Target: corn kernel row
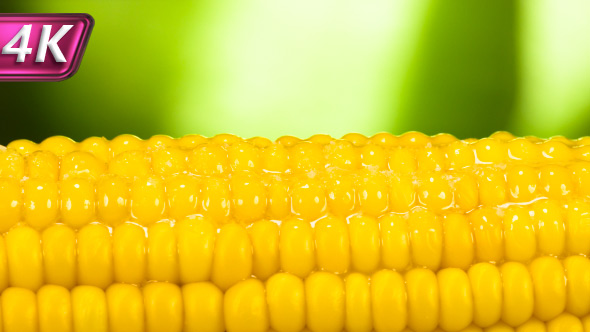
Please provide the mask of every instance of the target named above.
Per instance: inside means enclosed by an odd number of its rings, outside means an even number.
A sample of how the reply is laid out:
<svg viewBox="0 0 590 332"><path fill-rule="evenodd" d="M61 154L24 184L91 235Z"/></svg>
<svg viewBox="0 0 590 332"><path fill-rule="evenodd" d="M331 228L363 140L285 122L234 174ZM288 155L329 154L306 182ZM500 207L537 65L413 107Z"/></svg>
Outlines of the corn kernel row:
<svg viewBox="0 0 590 332"><path fill-rule="evenodd" d="M202 215L223 224L232 220L247 224L260 219L283 219L292 215L313 221L329 213L344 217L360 212L377 218L387 212L404 213L418 206L426 207L436 212L468 212L480 206L495 207L509 203L527 203L544 198L566 201L577 198L584 199L590 198L590 167L572 170L546 167L537 172L525 166L505 172L489 169L476 176L464 173L428 173L414 177L372 172L348 173L330 172L320 176L281 176L269 174L262 176L246 172L239 172L227 177L180 174L163 178L158 176L142 176L132 179L115 175L102 175L96 180L80 177L73 177L57 181L44 178L31 177L21 181L14 179L0 179L0 233L22 221L40 230L58 221L77 228L93 221L101 221L113 226L131 219L145 226L162 219L180 219L193 215Z"/></svg>
<svg viewBox="0 0 590 332"><path fill-rule="evenodd" d="M240 139L230 140L206 139L190 140L191 144L178 144L183 141L160 136L144 141L129 135L124 135L109 141L99 138L91 138L81 143L76 143L64 137L51 137L39 145L28 141L17 141L10 143L0 159L0 164L12 165L16 176L24 164L42 162L53 168L48 172L70 167L78 163L85 163L96 168L116 169L125 164L133 164L139 166L135 171L141 173L150 163L156 173L170 174L187 171L197 174L222 174L234 171L249 170L261 172L290 173L317 171L331 167L353 170L364 168L375 170L389 170L405 174L417 171L455 170L480 165L526 164L530 165L567 164L577 161L590 161L590 138L581 139L576 143L568 143L562 140L548 140L537 143L532 139L519 138L507 142L492 138L459 141L454 139L442 145L433 145L429 143L397 147L391 144L371 143L357 147L353 141L333 139L298 141L292 144L287 140L280 140L276 143L267 142L263 144L257 142L265 139L244 140ZM69 171L61 171L61 176L67 176Z"/></svg>
<svg viewBox="0 0 590 332"><path fill-rule="evenodd" d="M229 223L217 228L216 224L201 218L155 223L146 228L134 223L124 223L112 228L100 223L91 223L77 230L62 224L53 225L41 232L23 225L11 228L0 240L0 290L10 285L36 290L46 282L70 288L79 284L105 288L113 282L140 284L150 280L186 283L211 280L223 290L241 280L253 276L265 280L279 271L289 272L302 278L317 270L343 274L349 272L372 273L381 268L405 271L413 267L423 267L436 271L441 268L452 267L466 270L475 262L520 262L526 264L539 256L590 255L590 204L573 200L564 212L558 204L549 200L540 200L530 207L514 205L507 208L501 217L495 209L487 208L475 210L468 215L458 214L439 215L424 209L415 209L409 214L388 214L378 219L358 214L347 219L329 216L311 224L305 220L294 218L278 222L259 220L247 228L236 223Z"/></svg>
<svg viewBox="0 0 590 332"><path fill-rule="evenodd" d="M2 326L6 332L51 331L150 331L194 331L265 332L271 330L279 332L294 332L308 329L314 332L365 331L403 331L407 328L422 332L433 331L437 328L444 331L504 331L516 326L518 331L583 331L582 321L577 317L585 317L590 311L590 285L583 279L589 276L588 261L579 256L571 256L564 261L565 268L559 260L549 257L538 258L528 267L519 263L507 263L499 267L486 263L475 264L468 272L453 268L443 269L436 274L428 269L413 269L403 275L390 270L381 270L370 276L354 273L342 277L326 272L317 272L303 279L287 273L277 273L264 283L256 279L246 279L234 285L224 293L213 284L206 282L191 283L181 287L170 283L149 283L142 287L126 284L113 284L105 290L91 286L78 286L69 291L62 286L44 285L36 293L24 288L12 287L4 290L0 298ZM585 275L576 274L584 265Z"/></svg>

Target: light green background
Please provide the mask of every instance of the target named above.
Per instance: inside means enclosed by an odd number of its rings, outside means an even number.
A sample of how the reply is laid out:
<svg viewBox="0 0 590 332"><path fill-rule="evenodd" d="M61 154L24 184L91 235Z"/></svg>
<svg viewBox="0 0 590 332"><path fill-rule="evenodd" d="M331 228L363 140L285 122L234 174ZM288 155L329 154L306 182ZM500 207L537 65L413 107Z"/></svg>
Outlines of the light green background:
<svg viewBox="0 0 590 332"><path fill-rule="evenodd" d="M583 0L476 1L316 0L167 1L103 0L48 0L0 3L1 12L85 12L94 16L96 25L79 72L72 79L57 83L0 83L0 145L21 137L39 141L50 135L63 134L78 140L95 135L111 138L122 133L132 133L144 138L160 133L177 136L193 133L208 135L227 132L246 137L295 135L303 138L319 132L339 137L348 132L359 132L368 135L383 131L399 133L415 129L430 134L448 132L461 138L486 136L498 130L508 130L520 135L580 137L590 134L590 2Z"/></svg>

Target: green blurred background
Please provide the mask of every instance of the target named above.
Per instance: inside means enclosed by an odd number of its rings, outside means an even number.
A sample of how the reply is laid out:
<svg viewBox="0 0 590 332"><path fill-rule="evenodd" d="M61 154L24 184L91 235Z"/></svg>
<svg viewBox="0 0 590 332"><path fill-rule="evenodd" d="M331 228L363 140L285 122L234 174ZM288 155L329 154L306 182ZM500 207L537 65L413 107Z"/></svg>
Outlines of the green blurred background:
<svg viewBox="0 0 590 332"><path fill-rule="evenodd" d="M113 137L124 132L145 138L158 133L179 136L191 133L210 135L227 132L246 137L265 136L273 139L283 135L309 136L315 133L325 133L338 137L348 132L359 132L368 135L383 131L399 133L415 129L429 134L448 132L461 138L486 136L498 130L508 130L518 135L535 135L543 137L560 134L573 138L590 134L590 4L587 0L471 1L405 0L257 0L223 1L48 0L44 1L1 1L0 12L88 12L95 18L96 24L80 69L72 79L56 83L0 83L0 145L22 137L39 141L51 135L61 134L80 140L89 136Z"/></svg>

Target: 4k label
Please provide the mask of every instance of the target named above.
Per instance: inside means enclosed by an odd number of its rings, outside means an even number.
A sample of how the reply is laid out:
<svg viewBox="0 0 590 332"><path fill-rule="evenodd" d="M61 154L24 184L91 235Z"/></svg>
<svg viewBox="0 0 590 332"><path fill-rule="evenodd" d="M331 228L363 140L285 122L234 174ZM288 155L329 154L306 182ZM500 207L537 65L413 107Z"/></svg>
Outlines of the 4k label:
<svg viewBox="0 0 590 332"><path fill-rule="evenodd" d="M0 81L59 81L64 80L74 75L79 67L94 24L93 18L87 14L0 14Z"/></svg>

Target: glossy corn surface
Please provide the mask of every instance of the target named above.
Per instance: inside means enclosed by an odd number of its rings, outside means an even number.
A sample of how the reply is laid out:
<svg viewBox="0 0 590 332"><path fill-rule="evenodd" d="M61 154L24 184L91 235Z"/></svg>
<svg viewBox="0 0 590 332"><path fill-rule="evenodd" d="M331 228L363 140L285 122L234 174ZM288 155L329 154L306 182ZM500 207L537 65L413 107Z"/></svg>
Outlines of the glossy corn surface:
<svg viewBox="0 0 590 332"><path fill-rule="evenodd" d="M560 136L545 140L500 133L478 140L460 140L445 134L430 137L416 132L397 136L384 133L369 137L351 133L338 140L322 134L304 140L293 137L243 139L229 134L207 138L195 135L176 139L161 135L144 140L126 134L110 140L94 137L78 142L57 135L38 144L23 140L11 142L0 153L0 291L8 294L8 308L37 301L38 309L17 313L2 311L2 315L18 315L19 319L4 321L4 330L24 320L43 331L42 319L70 321L71 327L62 331L168 331L303 331L574 331L590 312L590 182L590 139L569 140ZM71 298L66 318L55 308L42 314L39 299L50 295ZM102 303L93 315L85 308L88 301ZM134 298L132 308L125 308L125 297ZM30 323L35 312L39 323ZM13 331L27 331L23 325Z"/></svg>
<svg viewBox="0 0 590 332"><path fill-rule="evenodd" d="M178 332L182 331L279 332L302 331L326 332L333 331L559 331L567 332L587 331L590 321L587 311L580 317L566 310L570 305L562 275L563 290L549 289L547 280L555 276L542 276L535 266L526 267L520 263L507 263L499 267L486 263L478 263L467 272L454 268L447 268L435 273L425 268L415 268L404 274L389 270L381 270L369 276L359 273L351 273L344 277L326 272L316 272L304 279L288 273L277 273L265 282L251 278L240 281L225 291L209 282L197 282L179 286L173 283L153 282L140 287L130 284L114 283L104 290L93 286L77 286L70 290L62 286L44 285L36 293L26 288L10 287L3 291L0 299L3 331L29 331L154 331ZM539 258L533 265L560 264L555 258Z"/></svg>

